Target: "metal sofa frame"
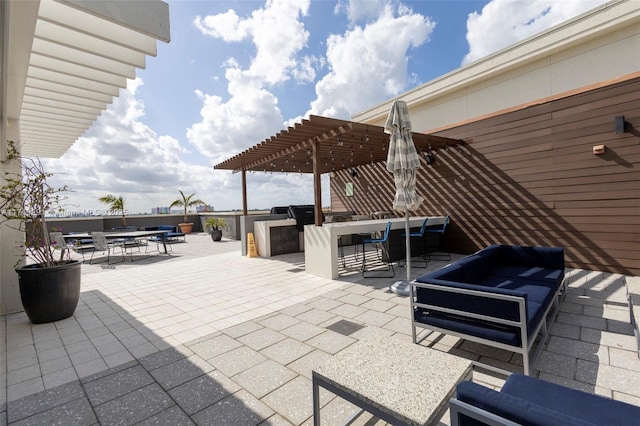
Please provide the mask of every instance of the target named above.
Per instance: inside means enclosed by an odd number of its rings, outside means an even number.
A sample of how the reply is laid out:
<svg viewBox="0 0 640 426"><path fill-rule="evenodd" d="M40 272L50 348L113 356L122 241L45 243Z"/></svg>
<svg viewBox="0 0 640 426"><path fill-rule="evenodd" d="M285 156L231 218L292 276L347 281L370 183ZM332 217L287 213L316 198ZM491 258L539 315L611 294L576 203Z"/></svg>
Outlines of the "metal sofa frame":
<svg viewBox="0 0 640 426"><path fill-rule="evenodd" d="M419 344L434 331L521 354L523 359L524 374L529 375L540 353L547 336L547 321L553 322L559 310L559 305L566 294L566 277L559 287L553 302L546 309L542 319L531 334L533 338L529 339L527 331L526 312L526 303L523 297L493 293L489 291L462 289L435 284L421 283L414 281L410 283L410 292L412 323L412 338L414 343ZM489 323L512 327L519 329L522 346L511 345L423 323L415 320L415 308L429 309L470 319L476 321L485 321ZM416 288L423 288L452 293L469 295L485 299L489 304L493 300L509 301L518 304L520 321L513 321L498 317L477 314L430 304L417 303L416 296ZM531 357L530 352L541 330L543 331L543 341ZM418 336L417 327L427 329L428 332Z"/></svg>

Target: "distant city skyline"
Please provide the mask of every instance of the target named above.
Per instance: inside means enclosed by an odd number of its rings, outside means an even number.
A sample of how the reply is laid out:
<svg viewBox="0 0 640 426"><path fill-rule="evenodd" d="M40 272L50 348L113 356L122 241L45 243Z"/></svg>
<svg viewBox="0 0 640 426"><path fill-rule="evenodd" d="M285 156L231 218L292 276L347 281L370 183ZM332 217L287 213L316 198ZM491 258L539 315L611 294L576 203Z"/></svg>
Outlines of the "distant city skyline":
<svg viewBox="0 0 640 426"><path fill-rule="evenodd" d="M424 1L366 0L314 1L302 0L236 1L209 1L170 0L171 43L158 43L158 56L147 58L147 65L62 158L43 160L47 170L57 173L51 183L70 186L68 205L79 210L104 210L97 198L109 193L122 196L129 212L150 212L153 207L170 205L180 190L190 193L221 210L239 210L242 206L240 175L212 169L214 165L262 141L312 113L349 120L352 115L600 5L605 0L558 0ZM248 209L268 209L272 206L313 203L313 177L299 174L251 174L247 176ZM330 204L328 177L323 176L323 205Z"/></svg>

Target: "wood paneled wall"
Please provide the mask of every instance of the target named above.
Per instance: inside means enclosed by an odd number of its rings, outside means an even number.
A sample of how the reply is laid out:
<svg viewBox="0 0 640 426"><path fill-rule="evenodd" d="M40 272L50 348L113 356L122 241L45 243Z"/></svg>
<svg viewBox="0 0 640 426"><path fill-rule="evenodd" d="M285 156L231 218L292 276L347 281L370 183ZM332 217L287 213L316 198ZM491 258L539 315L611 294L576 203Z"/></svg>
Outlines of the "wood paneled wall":
<svg viewBox="0 0 640 426"><path fill-rule="evenodd" d="M564 246L567 265L571 267L636 275L640 274L640 78L635 78L447 129L437 134L467 141L465 145L437 151L435 164L427 166L424 158L418 176L418 191L426 200L417 214L452 215L452 224L446 236L448 247L452 252L469 253L493 243L556 246ZM348 170L338 172L331 180L331 205L333 211L354 210L361 215L380 210L391 210L394 188L392 175L380 163L358 168L358 177L352 178ZM625 116L626 133L615 134L615 116ZM606 145L606 154L593 155L593 145ZM346 197L345 182L354 182L354 195Z"/></svg>

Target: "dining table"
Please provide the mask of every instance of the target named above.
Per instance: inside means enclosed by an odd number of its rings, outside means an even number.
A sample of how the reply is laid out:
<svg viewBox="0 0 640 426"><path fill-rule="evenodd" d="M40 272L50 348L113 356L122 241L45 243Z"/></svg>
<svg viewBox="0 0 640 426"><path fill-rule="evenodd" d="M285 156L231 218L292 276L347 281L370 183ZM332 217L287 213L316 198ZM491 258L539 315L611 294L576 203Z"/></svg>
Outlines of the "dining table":
<svg viewBox="0 0 640 426"><path fill-rule="evenodd" d="M155 236L159 237L163 244L164 254L168 253L166 242L167 242L166 235L169 231L165 230L147 230L143 231L110 232L105 232L104 235L107 240L123 239L129 239L146 238ZM78 240L91 239L92 237L90 232L80 233L64 234L63 237L65 240Z"/></svg>

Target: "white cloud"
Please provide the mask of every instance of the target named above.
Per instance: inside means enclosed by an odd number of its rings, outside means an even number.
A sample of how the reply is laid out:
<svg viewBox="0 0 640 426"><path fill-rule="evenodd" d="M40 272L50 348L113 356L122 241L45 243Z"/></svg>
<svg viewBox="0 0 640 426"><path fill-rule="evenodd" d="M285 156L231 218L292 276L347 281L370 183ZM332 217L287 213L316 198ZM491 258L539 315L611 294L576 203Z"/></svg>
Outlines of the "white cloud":
<svg viewBox="0 0 640 426"><path fill-rule="evenodd" d="M256 49L245 69L235 58L228 58L225 62L228 98L201 89L195 92L202 104L200 121L192 125L187 132L188 140L216 164L271 136L299 119L284 119L272 89L292 83L304 84L315 80L317 70L326 67L330 70L316 85L317 99L311 103L310 113L343 118L348 118L357 111L395 95L407 89L407 52L412 48L419 47L427 41L435 26L434 22L397 2L381 1L360 1L342 5L342 11L347 14L350 21L350 29L341 35L331 35L327 40L326 58L313 57L305 52L309 35L302 21L308 10L309 1L268 0L262 8L255 10L245 19L232 10L216 16L197 17L194 24L204 35L235 43L243 50ZM271 174L264 175L257 173L249 176L248 198L250 206L257 195L263 203L252 207L268 207L273 205L312 202L313 194L311 176ZM329 203L327 184L323 187L325 206Z"/></svg>
<svg viewBox="0 0 640 426"><path fill-rule="evenodd" d="M239 17L234 10L230 10L221 14L203 17L197 16L194 21L195 26L204 34L217 38L221 38L226 42L239 41L243 40L248 34L248 26L245 21L241 21Z"/></svg>
<svg viewBox="0 0 640 426"><path fill-rule="evenodd" d="M351 0L344 2L342 1L337 3L335 10L336 15L337 14L345 12L350 24L353 25L360 21L365 21L377 18L388 2L388 0Z"/></svg>
<svg viewBox="0 0 640 426"><path fill-rule="evenodd" d="M479 59L578 15L605 2L607 0L532 0L528 1L512 0L492 0L483 7L482 11L469 14L467 21L467 40L469 44L469 51L462 61L463 65Z"/></svg>
<svg viewBox="0 0 640 426"><path fill-rule="evenodd" d="M294 77L305 83L316 77L312 58L305 56L298 58L298 54L306 45L309 35L300 19L308 13L309 1L269 0L263 8L254 10L247 19L239 18L233 9L223 14L196 18L194 24L203 34L233 42L248 41L256 50L248 68L243 70L234 58L229 58L225 62L229 99L225 101L221 96L209 94L199 89L196 94L202 103L201 120L191 126L187 133L189 141L216 163L225 159L251 146L281 130L284 121L275 95L268 90L270 86L284 83Z"/></svg>
<svg viewBox="0 0 640 426"><path fill-rule="evenodd" d="M308 13L309 1L268 0L263 8L254 10L248 18L241 18L232 10L220 15L195 18L194 24L203 34L231 42L245 42L241 48L253 47L255 51L249 66L245 70L233 57L225 60L228 99L197 89L196 94L202 104L200 121L192 125L187 132L188 140L216 164L258 143L283 129L284 122L277 98L269 89L292 80L301 84L314 81L317 58L306 55L298 57L307 44L309 34L301 20ZM298 192L308 203L313 197L312 183L304 177L289 175L268 175L252 174L249 194L249 208L269 207L275 203L293 204L292 193ZM273 187L267 188L255 183L256 178L275 183ZM258 206L252 195L256 187L258 191ZM227 174L236 184L240 180ZM226 174L217 170L215 174ZM236 194L241 193L239 186Z"/></svg>
<svg viewBox="0 0 640 426"><path fill-rule="evenodd" d="M299 18L307 15L310 1L268 0L264 8L254 10L248 19L240 19L233 9L223 14L204 17L197 16L193 23L203 34L222 39L228 42L240 42L250 38L256 49L256 53L249 68L245 71L248 76L257 78L267 84L277 84L288 80L297 67L296 54L306 45L309 35Z"/></svg>
<svg viewBox="0 0 640 426"><path fill-rule="evenodd" d="M43 161L47 170L54 172L52 183L58 186L66 185L72 190L66 204L66 210L100 210L106 208L96 200L101 196L111 193L124 196L126 209L132 213L147 212L154 206L168 206L178 195L179 189L189 193L196 192L198 197L206 201L214 201L214 187L224 185L228 175L214 175L212 167L189 164L182 159L188 153L174 137L160 136L141 121L144 116L144 106L136 97L136 90L143 82L138 79L129 81L128 88L121 90L120 94L87 132L61 158Z"/></svg>
<svg viewBox="0 0 640 426"><path fill-rule="evenodd" d="M316 88L317 99L311 103L310 113L347 119L353 114L407 89L407 53L410 48L418 47L427 41L435 26L433 21L401 5L395 11L391 5L387 3L381 10L376 20L367 24L363 27L357 26L341 35L331 35L327 42L327 59L330 72L317 83Z"/></svg>

